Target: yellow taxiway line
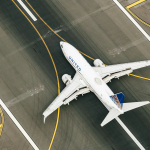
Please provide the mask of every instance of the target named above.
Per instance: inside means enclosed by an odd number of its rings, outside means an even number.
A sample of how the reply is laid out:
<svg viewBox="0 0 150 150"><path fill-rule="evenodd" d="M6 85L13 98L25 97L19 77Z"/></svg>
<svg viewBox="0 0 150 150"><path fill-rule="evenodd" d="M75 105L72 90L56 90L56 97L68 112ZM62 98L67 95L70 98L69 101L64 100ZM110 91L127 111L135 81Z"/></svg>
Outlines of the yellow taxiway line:
<svg viewBox="0 0 150 150"><path fill-rule="evenodd" d="M1 107L0 109L1 120L0 129L0 136L1 136L3 128L4 122L4 118L3 113Z"/></svg>
<svg viewBox="0 0 150 150"><path fill-rule="evenodd" d="M12 1L19 10L29 22L35 30L41 39L46 48L51 59L54 67L57 79L58 89L58 94L60 94L60 90L59 79L56 67L53 59L48 47L45 42L43 38L37 29L34 25L30 20L19 7L14 1L15 0L12 0ZM52 139L50 144L49 149L50 150L51 147L55 136L58 124L59 118L60 108L59 106L58 111L57 120L54 132Z"/></svg>
<svg viewBox="0 0 150 150"><path fill-rule="evenodd" d="M30 4L27 0L25 0L25 1L34 12L45 25L56 35L62 40L65 42L66 42L64 39L51 28L40 16Z"/></svg>
<svg viewBox="0 0 150 150"><path fill-rule="evenodd" d="M41 39L44 45L45 45L45 49L46 48L51 59L54 67L57 79L58 89L58 94L60 94L60 88L59 83L59 79L56 67L53 59L48 47L43 38L37 29L27 16L25 14L14 1L14 0L11 1L15 4L15 5L20 11L29 22L35 30Z"/></svg>
<svg viewBox="0 0 150 150"><path fill-rule="evenodd" d="M13 2L20 11L25 17L33 27L40 37L43 42L43 43L45 46L49 54L51 59L54 66L55 72L56 72L58 87L58 94L60 94L60 90L59 81L57 70L54 62L50 52L44 40L36 28L33 24L29 19L18 6L14 1L15 0L12 0ZM65 40L50 27L40 16L30 4L27 0L24 1L30 6L30 7L39 18L50 30L62 40L65 42L67 41ZM48 150L50 150L55 136L57 129L59 118L60 108L59 106L58 111L57 120L53 136ZM78 51L87 57L93 60L95 60L95 59L87 55L80 51ZM150 79L138 76L132 74L128 74L139 78L141 78L145 79L150 80ZM141 0L144 1L146 0ZM128 7L127 9L129 9Z"/></svg>
<svg viewBox="0 0 150 150"><path fill-rule="evenodd" d="M150 27L150 24L147 23L134 14L130 9L131 8L141 3L147 1L145 0L139 0L127 6L126 7L126 8L134 17L147 26ZM133 74L129 74L129 75L139 78L146 80L150 80L150 78L147 78L139 76Z"/></svg>
<svg viewBox="0 0 150 150"><path fill-rule="evenodd" d="M34 12L46 26L55 34L61 39L65 42L68 42L65 40L51 28L40 16L30 4L27 0L25 0L30 7ZM130 8L143 2L147 0L140 0L126 7L127 9L131 9ZM95 59L87 55L80 51L79 50L80 53L93 60L95 60ZM144 79L149 79L147 78L146 78L138 76L131 74L129 74L129 75L137 77Z"/></svg>
<svg viewBox="0 0 150 150"><path fill-rule="evenodd" d="M147 0L139 0L127 6L126 8L129 9L132 7L133 7Z"/></svg>
<svg viewBox="0 0 150 150"><path fill-rule="evenodd" d="M136 1L136 2L131 4L127 6L126 5L126 9L130 12L130 14L136 18L138 20L147 26L150 27L150 24L147 23L141 19L130 10L130 8L131 8L147 0L140 0Z"/></svg>
<svg viewBox="0 0 150 150"><path fill-rule="evenodd" d="M128 74L131 76L132 76L146 80L150 80L150 78L146 78L141 76L139 76L132 74Z"/></svg>
<svg viewBox="0 0 150 150"><path fill-rule="evenodd" d="M50 30L62 40L65 42L68 42L64 39L50 27L41 17L30 4L27 0L24 1L30 6L30 7L39 18ZM80 51L78 51L87 57L93 60L95 60L95 59L87 55Z"/></svg>

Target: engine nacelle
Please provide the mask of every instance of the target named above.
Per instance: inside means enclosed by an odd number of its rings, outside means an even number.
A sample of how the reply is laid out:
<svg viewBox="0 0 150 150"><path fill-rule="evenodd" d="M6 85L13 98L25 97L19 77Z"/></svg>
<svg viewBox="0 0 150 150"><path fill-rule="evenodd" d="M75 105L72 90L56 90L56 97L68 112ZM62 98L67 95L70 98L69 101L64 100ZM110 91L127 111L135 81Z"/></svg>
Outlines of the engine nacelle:
<svg viewBox="0 0 150 150"><path fill-rule="evenodd" d="M62 82L63 80L64 84L69 85L72 81L71 76L67 74L64 74L62 77Z"/></svg>
<svg viewBox="0 0 150 150"><path fill-rule="evenodd" d="M105 67L105 64L99 59L95 59L93 63L95 65L93 66L100 67Z"/></svg>

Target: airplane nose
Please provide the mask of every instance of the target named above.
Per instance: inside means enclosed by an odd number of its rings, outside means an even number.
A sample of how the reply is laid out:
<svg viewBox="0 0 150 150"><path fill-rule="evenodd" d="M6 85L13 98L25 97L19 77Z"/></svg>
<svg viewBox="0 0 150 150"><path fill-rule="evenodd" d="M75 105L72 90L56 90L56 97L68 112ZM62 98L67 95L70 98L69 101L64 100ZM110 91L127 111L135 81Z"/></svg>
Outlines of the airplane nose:
<svg viewBox="0 0 150 150"><path fill-rule="evenodd" d="M60 41L60 45L62 49L63 47L64 42L62 41Z"/></svg>

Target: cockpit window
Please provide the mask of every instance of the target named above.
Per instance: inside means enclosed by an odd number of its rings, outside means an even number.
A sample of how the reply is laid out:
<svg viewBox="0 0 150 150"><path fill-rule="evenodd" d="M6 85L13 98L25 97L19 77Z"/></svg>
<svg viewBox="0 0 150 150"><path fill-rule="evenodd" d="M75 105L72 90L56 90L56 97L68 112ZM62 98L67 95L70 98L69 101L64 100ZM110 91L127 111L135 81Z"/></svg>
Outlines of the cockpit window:
<svg viewBox="0 0 150 150"><path fill-rule="evenodd" d="M63 45L61 45L61 48L63 48Z"/></svg>

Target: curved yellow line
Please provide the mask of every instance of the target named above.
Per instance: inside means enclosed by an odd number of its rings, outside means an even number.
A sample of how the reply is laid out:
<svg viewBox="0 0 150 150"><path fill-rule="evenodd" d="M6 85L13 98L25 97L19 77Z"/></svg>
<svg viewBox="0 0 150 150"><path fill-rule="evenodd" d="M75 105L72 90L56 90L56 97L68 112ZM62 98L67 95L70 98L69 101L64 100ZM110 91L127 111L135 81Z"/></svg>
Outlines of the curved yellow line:
<svg viewBox="0 0 150 150"><path fill-rule="evenodd" d="M48 52L52 61L56 74L57 78L58 88L58 94L60 94L60 90L59 81L57 70L54 62L50 52L44 40L36 28L29 19L18 6L14 1L15 0L12 0L12 1L20 11L30 23L33 27L40 37ZM59 35L45 22L33 8L29 3L27 0L25 0L26 2L32 9L35 13L48 28L62 40L66 42L63 38ZM57 120L55 128L51 142L48 150L50 150L53 143L54 138L56 133L58 124L60 111L60 107L59 106L58 111ZM87 55L80 51L78 51L87 57L93 60L96 60L91 57ZM142 77L131 74L130 75L142 78L144 77ZM149 78L145 78L143 79L147 79Z"/></svg>
<svg viewBox="0 0 150 150"><path fill-rule="evenodd" d="M68 41L66 41L52 29L40 16L29 3L27 0L25 0L30 7L34 12L41 20L49 29L61 39L66 42ZM144 23L148 26L150 27L150 25L146 23L140 19L129 10L130 9L130 8L143 2L147 0L140 0L132 4L131 4L125 8L128 9L128 10L134 17L135 15L137 19ZM95 59L91 57L80 51L79 50L80 53L93 60L95 60ZM147 78L146 78L138 76L131 74L130 75L145 79L149 79ZM107 66L106 63L105 65Z"/></svg>
<svg viewBox="0 0 150 150"><path fill-rule="evenodd" d="M129 9L147 0L139 0L127 6L126 8Z"/></svg>
<svg viewBox="0 0 150 150"><path fill-rule="evenodd" d="M46 26L56 35L62 40L65 42L68 42L64 39L51 28L40 16L30 4L27 0L25 0L26 2L34 12ZM93 60L95 60L95 59L83 53L84 52L78 51L81 53L85 56Z"/></svg>
<svg viewBox="0 0 150 150"><path fill-rule="evenodd" d="M60 111L60 107L59 106L58 111L57 120L55 128L51 142L48 150L50 150L53 143L54 138L56 133L58 124Z"/></svg>
<svg viewBox="0 0 150 150"><path fill-rule="evenodd" d="M147 26L150 27L150 24L147 23L141 19L130 10L130 8L131 8L147 0L139 0L135 2L127 6L126 5L126 9L130 12L130 14L136 18L138 20ZM129 75L139 78L146 80L150 80L149 78L147 78L139 76L133 74L129 74Z"/></svg>
<svg viewBox="0 0 150 150"><path fill-rule="evenodd" d="M1 120L0 129L0 136L1 136L3 128L4 122L4 118L3 113L0 107Z"/></svg>
<svg viewBox="0 0 150 150"><path fill-rule="evenodd" d="M130 10L130 8L131 8L147 0L140 0L136 2L127 6L126 8L130 13L130 14L136 18L138 20L147 26L150 27L150 24L147 23L141 19Z"/></svg>
<svg viewBox="0 0 150 150"><path fill-rule="evenodd" d="M58 95L60 92L59 80L57 70L53 59L48 47L45 42L43 38L39 32L33 24L29 19L19 7L14 1L15 0L12 0L12 1L20 11L29 22L35 30L41 39L47 50L52 61L56 74L58 86Z"/></svg>
<svg viewBox="0 0 150 150"><path fill-rule="evenodd" d="M12 1L15 5L20 11L29 22L35 30L41 39L47 50L52 61L55 71L57 79L58 89L58 94L60 94L60 90L59 79L56 67L54 61L50 52L44 40L41 35L33 24L30 20L19 7L14 1L15 0L12 0ZM58 124L60 111L60 107L59 106L58 111L57 120L54 132L50 145L49 150L50 150L51 147L55 136Z"/></svg>
<svg viewBox="0 0 150 150"><path fill-rule="evenodd" d="M93 60L95 60L95 59L89 56L82 52L78 50L80 53Z"/></svg>
<svg viewBox="0 0 150 150"><path fill-rule="evenodd" d="M48 25L40 16L30 4L27 0L25 0L26 2L34 12L40 19L51 31L55 34L62 40L65 42L67 42L60 36Z"/></svg>

